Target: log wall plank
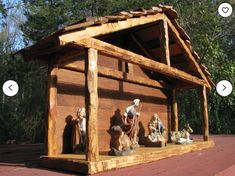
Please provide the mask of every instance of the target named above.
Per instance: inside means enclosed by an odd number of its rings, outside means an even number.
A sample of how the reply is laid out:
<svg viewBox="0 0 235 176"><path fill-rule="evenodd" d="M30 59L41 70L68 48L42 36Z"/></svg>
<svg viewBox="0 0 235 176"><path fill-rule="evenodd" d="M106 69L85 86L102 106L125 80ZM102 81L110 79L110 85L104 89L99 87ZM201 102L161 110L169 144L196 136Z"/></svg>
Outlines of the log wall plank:
<svg viewBox="0 0 235 176"><path fill-rule="evenodd" d="M101 77L102 76L118 80L122 80L127 82L134 83L142 85L144 85L157 88L168 88L170 87L165 84L157 81L145 78L140 76L136 76L132 74L130 74L123 72L111 69L105 67L99 66L98 69L98 73ZM81 66L76 66L73 64L66 64L66 65L59 67L61 68L74 71L83 72L85 71L84 66L80 65Z"/></svg>

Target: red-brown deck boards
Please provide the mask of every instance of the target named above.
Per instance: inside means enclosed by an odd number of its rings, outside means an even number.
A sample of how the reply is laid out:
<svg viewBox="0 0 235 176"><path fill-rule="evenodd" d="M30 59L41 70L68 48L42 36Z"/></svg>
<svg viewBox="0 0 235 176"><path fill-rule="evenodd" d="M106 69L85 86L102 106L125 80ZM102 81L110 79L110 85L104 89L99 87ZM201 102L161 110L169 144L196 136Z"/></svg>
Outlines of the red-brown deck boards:
<svg viewBox="0 0 235 176"><path fill-rule="evenodd" d="M235 171L232 166L234 166L235 162L235 135L221 135L213 136L212 134L211 138L215 141L215 147L210 149L189 153L179 156L173 157L166 159L157 161L150 163L144 164L106 172L98 174L95 174L95 176L108 176L112 175L116 176L131 175L140 176L144 175L165 176L179 175L184 176L199 176L197 175L209 176L218 174L220 176L225 173L223 176L227 176L234 175ZM0 175L9 176L27 175L28 176L34 175L55 176L65 176L76 175L68 172L61 172L53 170L48 170L36 167L14 166L14 159L13 161L4 162L0 162ZM0 149L2 149L1 145Z"/></svg>

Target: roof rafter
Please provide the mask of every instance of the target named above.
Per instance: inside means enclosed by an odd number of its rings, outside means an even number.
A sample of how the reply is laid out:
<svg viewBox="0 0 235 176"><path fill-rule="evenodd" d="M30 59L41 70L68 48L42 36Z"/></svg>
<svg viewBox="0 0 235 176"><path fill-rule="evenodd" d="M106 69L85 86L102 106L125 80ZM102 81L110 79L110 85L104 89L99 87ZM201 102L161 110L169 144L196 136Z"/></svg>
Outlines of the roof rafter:
<svg viewBox="0 0 235 176"><path fill-rule="evenodd" d="M183 50L184 53L186 57L190 63L191 64L195 67L197 71L206 82L208 88L211 89L211 86L208 81L205 75L201 69L199 65L193 56L190 50L180 36L180 35L176 28L175 27L167 17L163 14L164 15L164 19L166 19L169 27L172 31L173 33L173 37L174 37L176 42L180 45Z"/></svg>
<svg viewBox="0 0 235 176"><path fill-rule="evenodd" d="M123 21L119 21L112 23L106 23L99 26L92 26L80 31L76 31L72 33L64 34L59 37L61 42L66 41L76 41L82 39L82 38L91 37L103 35L119 31L130 28L134 27L151 23L161 20L164 18L164 15L160 13L153 15L142 16L138 18L130 18Z"/></svg>

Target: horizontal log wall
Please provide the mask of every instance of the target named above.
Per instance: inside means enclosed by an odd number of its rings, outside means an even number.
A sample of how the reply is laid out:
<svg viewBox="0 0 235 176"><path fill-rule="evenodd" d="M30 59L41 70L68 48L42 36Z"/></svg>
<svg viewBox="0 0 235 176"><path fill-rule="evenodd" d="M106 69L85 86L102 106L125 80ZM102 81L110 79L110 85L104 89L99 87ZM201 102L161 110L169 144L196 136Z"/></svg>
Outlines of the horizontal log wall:
<svg viewBox="0 0 235 176"><path fill-rule="evenodd" d="M143 141L143 136L148 134L148 123L153 113L157 112L167 128L168 119L167 121L168 114L167 109L167 97L163 91L163 90L120 81L102 77L98 77L98 84L99 105L98 114L98 126L99 148L100 151L105 151L109 150L110 135L109 135L108 131L111 125L120 123L120 118L123 114L126 106L130 105L131 101L136 98L140 98L143 103L141 111L140 124L140 141ZM70 137L72 132L70 122L72 117L76 116L76 112L79 107L85 106L84 97L84 88L85 78L83 73L76 72L63 69L59 69L58 74L58 110L57 133L57 140L58 150L61 152L70 152ZM117 70L121 70L120 64L113 59L103 55L99 55L98 61L99 59L98 65L102 65L102 67L108 67ZM134 65L133 71L135 75L148 78L140 67ZM77 61L77 62L70 63L79 66L84 65L84 61Z"/></svg>
<svg viewBox="0 0 235 176"><path fill-rule="evenodd" d="M121 71L116 70L101 66L99 66L98 71L98 75L104 77L113 79L118 80L120 80L124 82L135 83L133 84L143 85L156 88L163 88L170 89L170 86L161 82L151 79L144 77L147 75L143 76L138 76ZM84 73L85 69L83 65L79 65L79 66L72 64L67 64L63 66L60 66L60 68L67 70ZM140 68L139 69L140 71Z"/></svg>

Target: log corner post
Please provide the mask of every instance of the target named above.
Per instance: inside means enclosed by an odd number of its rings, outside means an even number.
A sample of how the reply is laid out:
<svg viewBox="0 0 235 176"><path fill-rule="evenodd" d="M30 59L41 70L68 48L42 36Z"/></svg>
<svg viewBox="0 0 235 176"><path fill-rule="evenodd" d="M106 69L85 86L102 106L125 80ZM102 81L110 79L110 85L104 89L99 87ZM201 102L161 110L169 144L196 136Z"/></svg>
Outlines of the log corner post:
<svg viewBox="0 0 235 176"><path fill-rule="evenodd" d="M201 108L203 120L203 137L204 141L208 141L209 139L209 130L208 115L208 108L207 95L207 91L206 86L203 86L201 89L200 94L201 92Z"/></svg>
<svg viewBox="0 0 235 176"><path fill-rule="evenodd" d="M170 66L170 56L169 41L169 37L168 26L167 21L163 19L162 21L161 19L159 26L160 24L160 42L161 54L161 58L160 58L162 63L164 63L169 66Z"/></svg>
<svg viewBox="0 0 235 176"><path fill-rule="evenodd" d="M55 66L51 61L48 66L48 89L48 95L47 110L48 114L47 125L47 154L48 156L52 156L57 154L57 150L56 133L56 129L57 111L57 76L58 68L59 67Z"/></svg>
<svg viewBox="0 0 235 176"><path fill-rule="evenodd" d="M97 63L98 53L97 49L89 48L86 53L85 68L85 104L87 116L86 126L87 132L86 156L86 161L98 161L99 159L98 135L97 121L98 105L98 78Z"/></svg>
<svg viewBox="0 0 235 176"><path fill-rule="evenodd" d="M178 131L178 106L177 102L176 95L177 90L176 89L172 89L172 104L171 119L171 125L172 131Z"/></svg>

